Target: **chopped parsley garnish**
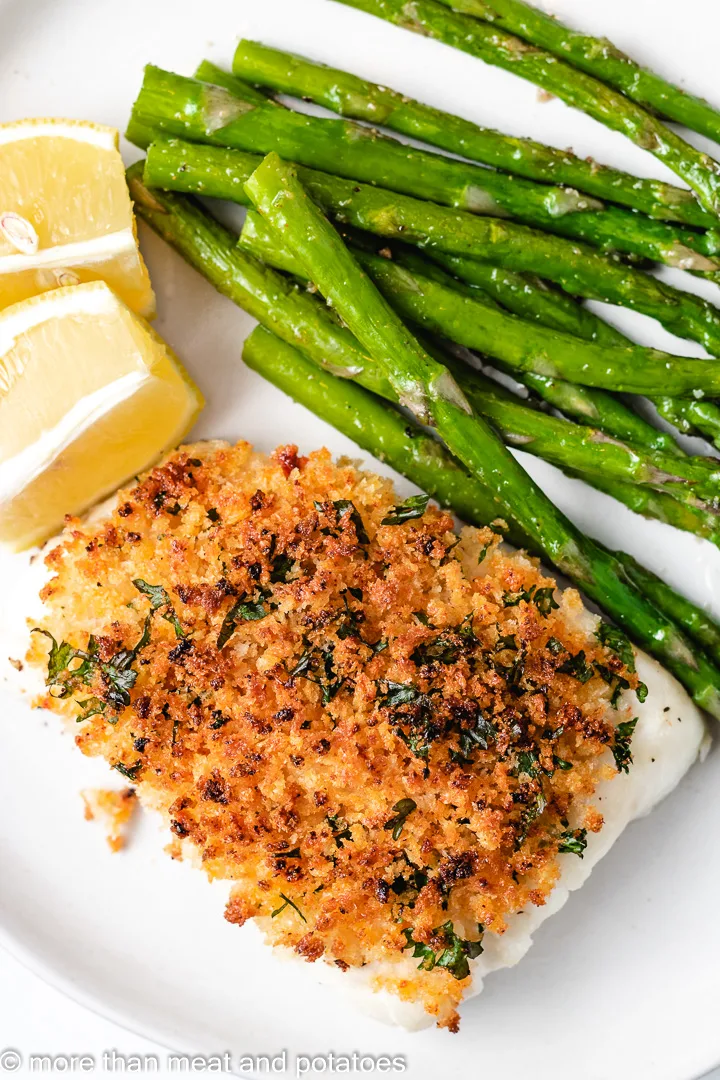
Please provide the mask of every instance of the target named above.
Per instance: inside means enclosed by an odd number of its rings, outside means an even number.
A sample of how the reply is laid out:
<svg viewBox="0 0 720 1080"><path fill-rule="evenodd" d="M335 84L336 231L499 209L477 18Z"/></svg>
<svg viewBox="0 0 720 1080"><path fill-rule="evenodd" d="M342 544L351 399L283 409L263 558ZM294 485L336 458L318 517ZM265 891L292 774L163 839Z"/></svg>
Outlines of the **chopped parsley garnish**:
<svg viewBox="0 0 720 1080"><path fill-rule="evenodd" d="M98 697L94 696L87 699L78 701L77 704L83 710L76 718L76 722L81 722L88 719L94 715L105 714L107 704ZM110 718L109 722L113 723L117 723L117 717Z"/></svg>
<svg viewBox="0 0 720 1080"><path fill-rule="evenodd" d="M151 585L141 579L134 579L132 583L138 591L149 597L151 604L151 613L164 607L168 609L162 614L162 618L169 622L174 627L177 637L181 638L186 635L176 614L169 595L163 587Z"/></svg>
<svg viewBox="0 0 720 1080"><path fill-rule="evenodd" d="M592 665L587 663L584 650L577 654L569 657L565 662L558 667L558 672L570 675L582 684L586 683L594 676L594 669Z"/></svg>
<svg viewBox="0 0 720 1080"><path fill-rule="evenodd" d="M360 514L352 501L346 500L338 500L333 502L334 507L340 517L349 513L350 520L355 528L357 538L359 545L365 545L369 544L369 538Z"/></svg>
<svg viewBox="0 0 720 1080"><path fill-rule="evenodd" d="M532 778L536 778L539 774L540 769L539 762L537 755L534 751L520 751L517 756L517 771L519 775L524 774Z"/></svg>
<svg viewBox="0 0 720 1080"><path fill-rule="evenodd" d="M51 647L48 660L46 684L51 687L60 685L62 681L61 676L68 670L70 662L81 653L74 649L70 644L64 641L60 645L49 631L35 627L33 632L38 632L49 638L51 642ZM66 685L57 696L61 698L68 696L72 690Z"/></svg>
<svg viewBox="0 0 720 1080"><path fill-rule="evenodd" d="M479 940L462 939L455 933L452 920L432 930L433 937L441 938L444 946L437 950L428 945L414 940L411 927L402 930L407 942L403 950L413 948L412 957L420 959L419 969L429 971L437 967L444 968L457 979L467 978L470 973L468 959L474 959L483 952L482 940L484 929L482 925L478 924Z"/></svg>
<svg viewBox="0 0 720 1080"><path fill-rule="evenodd" d="M571 853L583 858L585 850L587 846L587 830L583 828L573 830L567 830L561 834L558 849L558 853Z"/></svg>
<svg viewBox="0 0 720 1080"><path fill-rule="evenodd" d="M634 718L633 720L620 723L616 728L615 740L611 748L615 761L618 772L623 772L628 773L630 765L633 761L631 750L631 742L638 718Z"/></svg>
<svg viewBox="0 0 720 1080"><path fill-rule="evenodd" d="M306 923L307 921L305 917L297 905L281 891L280 896L284 902L281 906L271 912L271 918L274 918L279 915L289 906L298 914L302 921Z"/></svg>
<svg viewBox="0 0 720 1080"><path fill-rule="evenodd" d="M548 586L548 587L537 589L532 598L533 602L541 614L547 617L552 611L559 609L559 605L554 598L554 586Z"/></svg>
<svg viewBox="0 0 720 1080"><path fill-rule="evenodd" d="M280 554L274 558L270 572L270 581L273 583L286 583L288 576L291 572L294 564L294 560L286 554Z"/></svg>
<svg viewBox="0 0 720 1080"><path fill-rule="evenodd" d="M629 673L636 674L635 654L631 642L622 630L602 621L595 636L605 648L615 655L622 663ZM615 708L621 691L630 688L629 682L616 674L617 685L611 702ZM648 688L645 683L639 682L635 692L638 699L642 704L646 699L648 694Z"/></svg>
<svg viewBox="0 0 720 1080"><path fill-rule="evenodd" d="M364 546L368 545L370 541L361 516L359 512L352 501L348 500L336 500L331 503L339 518L349 513L349 519L355 529L357 540L359 545ZM325 509L326 504L316 501L314 504L316 510L322 513Z"/></svg>
<svg viewBox="0 0 720 1080"><path fill-rule="evenodd" d="M524 601L528 603L533 602L541 614L546 617L554 610L558 609L559 605L554 598L554 585L538 589L535 585L531 585L529 589L516 592L504 592L503 601L505 607L517 606L520 602Z"/></svg>
<svg viewBox="0 0 720 1080"><path fill-rule="evenodd" d="M477 718L473 727L460 729L459 738L460 752L467 759L473 748L477 746L484 750L488 749L490 744L494 741L497 735L497 729L492 722L480 713Z"/></svg>
<svg viewBox="0 0 720 1080"><path fill-rule="evenodd" d="M127 779L132 782L137 781L137 776L142 767L142 761L138 760L133 766L126 766L123 762L118 762L113 765L113 768L119 772Z"/></svg>
<svg viewBox="0 0 720 1080"><path fill-rule="evenodd" d="M328 705L336 696L345 682L344 678L337 673L334 666L334 646L330 644L322 648L317 646L307 648L303 653L296 664L289 672L291 678L299 677L316 684L321 690L323 704Z"/></svg>
<svg viewBox="0 0 720 1080"><path fill-rule="evenodd" d="M134 687L138 674L132 666L138 654L150 642L150 630L154 609L152 609L145 620L143 632L137 644L132 649L122 648L105 663L99 659L97 642L91 634L86 650L75 649L66 642L59 644L48 631L35 628L34 632L39 632L51 639L51 649L48 660L47 686L58 689L54 696L67 699L80 685L89 686L95 674L99 674L106 688L105 701L119 710L130 704L130 690ZM70 668L70 664L78 658L81 662L78 667ZM93 713L88 713L83 719L101 711L96 708Z"/></svg>
<svg viewBox="0 0 720 1080"><path fill-rule="evenodd" d="M394 507L386 517L382 519L381 524L391 526L399 525L411 520L422 517L426 511L429 500L429 495L418 495L410 497L402 503Z"/></svg>
<svg viewBox="0 0 720 1080"><path fill-rule="evenodd" d="M398 801L393 807L394 815L383 827L386 830L392 830L392 836L393 840L398 840L408 817L418 806L412 798L405 798Z"/></svg>
<svg viewBox="0 0 720 1080"><path fill-rule="evenodd" d="M407 874L398 874L390 884L389 888L395 896L397 902L413 908L421 890L427 885L429 879L426 872L413 864L410 864L412 870Z"/></svg>
<svg viewBox="0 0 720 1080"><path fill-rule="evenodd" d="M461 647L457 642L453 642L445 633L431 641L418 645L412 653L410 659L413 663L420 666L430 664L434 662L447 665L456 663L460 655Z"/></svg>
<svg viewBox="0 0 720 1080"><path fill-rule="evenodd" d="M605 622L601 622L595 636L600 641L602 645L619 658L628 671L633 674L636 670L634 652L630 641L622 630Z"/></svg>
<svg viewBox="0 0 720 1080"><path fill-rule="evenodd" d="M236 629L238 623L244 621L257 621L266 617L268 613L264 605L265 597L255 601L249 600L246 595L238 599L225 616L217 642L217 648L222 649L232 636Z"/></svg>
<svg viewBox="0 0 720 1080"><path fill-rule="evenodd" d="M394 708L406 704L410 704L419 700L423 695L416 687L411 684L405 684L388 681L386 684L388 689L382 698L380 703L382 707Z"/></svg>
<svg viewBox="0 0 720 1080"><path fill-rule="evenodd" d="M211 730L218 730L228 723L230 718L224 715L221 710L217 709L218 710L213 710L212 715L213 719L209 726Z"/></svg>

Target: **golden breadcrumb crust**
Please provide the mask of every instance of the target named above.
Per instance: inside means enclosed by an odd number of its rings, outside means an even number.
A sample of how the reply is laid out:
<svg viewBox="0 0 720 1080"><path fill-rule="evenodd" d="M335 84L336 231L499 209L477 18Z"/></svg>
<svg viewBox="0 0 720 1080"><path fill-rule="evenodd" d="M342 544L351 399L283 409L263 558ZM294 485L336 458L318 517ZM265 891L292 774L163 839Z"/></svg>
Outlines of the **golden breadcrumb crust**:
<svg viewBox="0 0 720 1080"><path fill-rule="evenodd" d="M383 961L377 982L408 1000L419 1000L441 1025L457 1028L456 1007L470 983L468 961L481 950L482 933L503 933L508 917L530 904L543 905L559 874L559 849L582 853L585 832L603 824L590 802L598 781L611 775L614 725L628 717L610 706L612 690L635 679L593 633L596 626L573 589L561 593L526 555L505 553L492 529L465 531L459 540L450 517L433 506L393 514L399 501L390 482L321 451L300 458L295 447L281 447L269 458L254 454L245 442L233 447L215 443L180 449L134 487L120 492L114 511L98 525L69 519L62 541L46 558L54 575L44 589L47 637L34 633L30 659L53 667L43 704L72 718L82 752L103 756L137 785L140 796L165 814L177 842L193 848L209 876L235 882L225 917L238 925L257 917L271 942L291 947L310 962L322 957L343 969Z"/></svg>

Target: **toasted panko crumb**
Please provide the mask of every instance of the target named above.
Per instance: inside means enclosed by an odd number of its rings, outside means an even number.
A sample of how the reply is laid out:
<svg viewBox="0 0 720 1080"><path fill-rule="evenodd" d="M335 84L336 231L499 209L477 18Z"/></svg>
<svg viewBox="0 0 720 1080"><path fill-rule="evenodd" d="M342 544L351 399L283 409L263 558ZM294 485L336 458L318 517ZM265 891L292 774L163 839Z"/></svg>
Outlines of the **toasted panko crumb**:
<svg viewBox="0 0 720 1080"><path fill-rule="evenodd" d="M53 576L42 592L47 614L29 652L33 663L51 666L43 704L71 719L83 753L104 756L169 823L175 857L190 849L211 877L234 881L225 917L238 925L257 918L270 942L292 948L309 962L322 958L344 970L377 961L386 965L375 983L423 1006L443 1027L457 1028L456 1007L471 984L470 961L481 951L483 933L504 933L508 918L530 904L543 905L559 876L559 851L582 851L587 830L600 830L603 819L591 804L596 785L614 773L611 752L617 723L630 717L610 702L637 680L594 634L598 625L573 589L560 592L533 559L505 551L492 528L454 533L452 517L433 506L395 514L399 501L391 482L320 451L303 458L292 445L264 458L244 444L202 444L180 449L133 487L120 492L113 513L98 525L69 519L61 543L46 557Z"/></svg>
<svg viewBox="0 0 720 1080"><path fill-rule="evenodd" d="M105 829L107 842L112 852L118 852L126 846L128 830L137 804L135 789L127 787L121 790L109 789L86 789L80 792L85 806L84 815L87 821L98 821Z"/></svg>

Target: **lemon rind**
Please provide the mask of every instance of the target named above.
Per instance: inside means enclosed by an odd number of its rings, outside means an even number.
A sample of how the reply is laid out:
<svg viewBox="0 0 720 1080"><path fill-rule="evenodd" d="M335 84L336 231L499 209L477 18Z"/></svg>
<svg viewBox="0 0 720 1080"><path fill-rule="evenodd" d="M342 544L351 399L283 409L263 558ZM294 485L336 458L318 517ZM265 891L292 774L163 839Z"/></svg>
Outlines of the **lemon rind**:
<svg viewBox="0 0 720 1080"><path fill-rule="evenodd" d="M13 122L0 125L0 146L30 139L59 137L86 143L106 150L117 151L119 146L119 132L114 128L86 121L63 119L39 118Z"/></svg>

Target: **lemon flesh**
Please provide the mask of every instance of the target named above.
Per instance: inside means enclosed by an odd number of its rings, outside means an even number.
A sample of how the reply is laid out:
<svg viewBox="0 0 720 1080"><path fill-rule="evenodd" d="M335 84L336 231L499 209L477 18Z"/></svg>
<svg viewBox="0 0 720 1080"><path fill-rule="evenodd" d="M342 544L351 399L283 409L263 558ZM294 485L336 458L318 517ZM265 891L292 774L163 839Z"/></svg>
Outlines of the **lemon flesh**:
<svg viewBox="0 0 720 1080"><path fill-rule="evenodd" d="M202 396L168 346L101 281L51 291L0 312L0 540L18 551L57 532L66 514L78 514L150 465L165 450L181 441L203 405Z"/></svg>
<svg viewBox="0 0 720 1080"><path fill-rule="evenodd" d="M133 214L115 129L81 121L35 119L0 125L0 309L51 289L96 280L105 280L134 311L148 318L155 314L154 296L147 271L138 249ZM34 243L15 243L12 228L2 229L3 220L11 220L14 215L27 224Z"/></svg>

